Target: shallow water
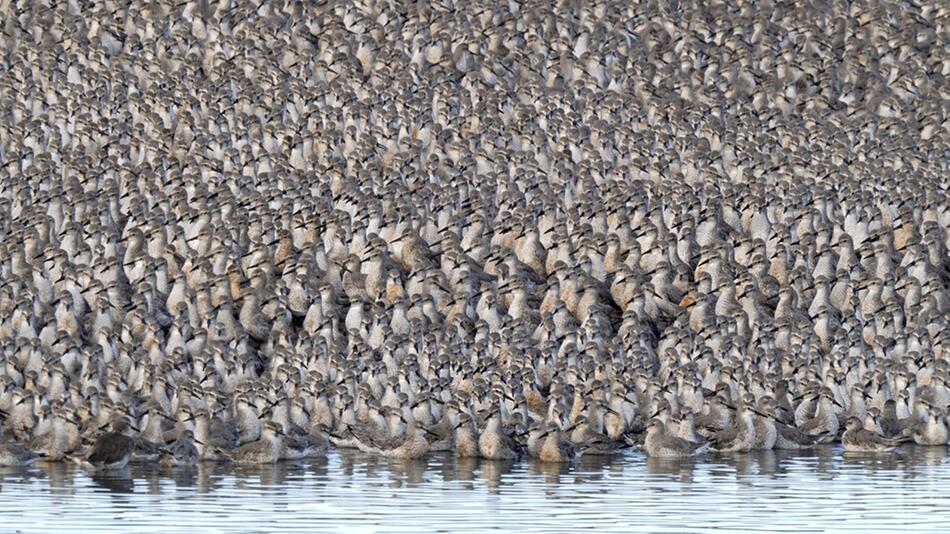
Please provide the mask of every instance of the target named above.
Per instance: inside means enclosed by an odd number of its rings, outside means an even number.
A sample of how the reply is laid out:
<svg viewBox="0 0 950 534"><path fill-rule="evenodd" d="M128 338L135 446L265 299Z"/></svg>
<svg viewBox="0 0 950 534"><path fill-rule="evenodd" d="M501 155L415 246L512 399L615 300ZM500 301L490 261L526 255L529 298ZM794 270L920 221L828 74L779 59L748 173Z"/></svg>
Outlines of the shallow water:
<svg viewBox="0 0 950 534"><path fill-rule="evenodd" d="M596 532L665 531L857 531L879 530L946 531L950 526L950 457L946 448L907 447L892 454L842 455L840 448L828 447L812 451L771 451L739 455L711 455L691 460L653 460L633 451L621 456L583 459L573 466L457 460L447 455L433 455L422 461L385 460L353 452L333 452L325 459L257 467L239 467L217 464L171 469L136 465L114 473L91 475L69 464L39 465L26 468L0 468L0 530L48 531L165 531L169 530L389 532L464 531L566 532L577 522Z"/></svg>

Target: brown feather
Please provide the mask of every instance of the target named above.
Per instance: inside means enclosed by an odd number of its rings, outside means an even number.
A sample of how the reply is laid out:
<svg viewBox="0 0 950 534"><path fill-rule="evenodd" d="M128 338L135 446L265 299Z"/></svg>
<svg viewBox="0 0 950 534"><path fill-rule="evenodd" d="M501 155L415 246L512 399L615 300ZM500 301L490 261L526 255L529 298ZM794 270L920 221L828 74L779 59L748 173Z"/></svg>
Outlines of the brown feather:
<svg viewBox="0 0 950 534"><path fill-rule="evenodd" d="M127 456L131 454L134 448L134 443L133 439L123 434L112 432L108 432L100 437L96 442L88 458L89 462L95 464L110 464L122 461Z"/></svg>

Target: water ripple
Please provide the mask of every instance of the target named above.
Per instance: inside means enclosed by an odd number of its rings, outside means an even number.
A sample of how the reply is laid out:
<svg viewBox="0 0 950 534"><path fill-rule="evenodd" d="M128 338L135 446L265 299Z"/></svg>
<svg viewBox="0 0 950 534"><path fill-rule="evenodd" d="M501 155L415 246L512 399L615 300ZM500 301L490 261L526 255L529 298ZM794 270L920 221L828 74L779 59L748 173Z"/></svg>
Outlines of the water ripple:
<svg viewBox="0 0 950 534"><path fill-rule="evenodd" d="M252 467L209 465L180 469L135 466L109 474L90 474L65 464L0 470L0 529L32 532L89 530L150 532L180 530L314 532L496 532L500 530L537 533L562 532L580 524L599 532L675 531L680 532L789 532L894 530L945 531L950 527L950 502L944 489L950 485L950 462L945 448L910 448L894 455L842 455L840 450L827 448L816 451L796 452L770 451L749 455L716 455L694 460L656 460L634 453L612 458L587 458L572 466L461 460L437 454L423 461L385 460L348 452L334 452L326 459L307 463Z"/></svg>

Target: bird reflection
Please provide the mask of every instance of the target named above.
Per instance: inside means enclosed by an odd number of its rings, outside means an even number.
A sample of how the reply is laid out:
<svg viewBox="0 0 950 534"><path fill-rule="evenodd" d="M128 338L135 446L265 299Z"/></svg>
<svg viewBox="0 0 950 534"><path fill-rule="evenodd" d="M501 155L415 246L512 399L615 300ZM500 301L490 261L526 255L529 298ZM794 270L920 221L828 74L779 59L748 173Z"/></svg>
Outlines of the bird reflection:
<svg viewBox="0 0 950 534"><path fill-rule="evenodd" d="M679 458L647 457L645 463L646 472L650 475L666 477L672 478L682 484L689 484L693 482L693 474L696 464L695 460L688 458Z"/></svg>
<svg viewBox="0 0 950 534"><path fill-rule="evenodd" d="M918 446L905 449L904 452L910 460L909 465L918 470L923 467L933 467L941 465L947 459L947 449L944 447L937 447Z"/></svg>
<svg viewBox="0 0 950 534"><path fill-rule="evenodd" d="M528 471L531 475L539 477L544 484L546 494L551 494L565 482L565 476L568 475L571 469L570 464L559 462L545 462L536 461L528 463Z"/></svg>
<svg viewBox="0 0 950 534"><path fill-rule="evenodd" d="M328 475L328 467L329 463L327 457L323 457L319 458L315 458L311 459L306 468L317 478L322 479L326 479Z"/></svg>
<svg viewBox="0 0 950 534"><path fill-rule="evenodd" d="M480 462L477 458L469 457L458 458L451 462L446 462L445 477L445 481L459 481L470 482L476 480L476 471L479 467ZM467 489L472 489L474 485L469 484L464 486Z"/></svg>
<svg viewBox="0 0 950 534"><path fill-rule="evenodd" d="M163 468L156 478L163 477L167 477L171 479L178 488L192 488L198 486L198 475L203 466L197 465L187 465Z"/></svg>
<svg viewBox="0 0 950 534"><path fill-rule="evenodd" d="M254 466L260 468L255 470L259 479L262 493L269 493L275 491L282 491L286 484L291 465L285 462L278 462L270 465Z"/></svg>
<svg viewBox="0 0 950 534"><path fill-rule="evenodd" d="M602 480L604 472L609 472L615 476L623 472L624 456L614 455L592 455L590 456L581 456L577 461L575 466L578 477L585 480Z"/></svg>
<svg viewBox="0 0 950 534"><path fill-rule="evenodd" d="M75 475L78 471L75 467L67 464L59 463L44 464L41 468L42 472L45 473L51 492L61 495L71 495L75 493Z"/></svg>
<svg viewBox="0 0 950 534"><path fill-rule="evenodd" d="M425 459L390 459L387 465L390 475L390 487L396 488L407 487L416 487L425 482L428 463Z"/></svg>
<svg viewBox="0 0 950 534"><path fill-rule="evenodd" d="M97 471L90 474L90 477L95 486L104 489L113 494L129 494L134 492L134 480L132 476L130 467L126 466L125 468L105 471Z"/></svg>
<svg viewBox="0 0 950 534"><path fill-rule="evenodd" d="M210 494L216 491L220 486L220 477L216 476L216 471L210 466L204 464L197 466L195 481L195 487L198 494Z"/></svg>
<svg viewBox="0 0 950 534"><path fill-rule="evenodd" d="M836 471L835 467L837 459L837 448L833 446L828 445L815 449L816 462L815 469L820 477L830 480L834 478Z"/></svg>
<svg viewBox="0 0 950 534"><path fill-rule="evenodd" d="M752 455L757 465L757 474L761 476L771 476L776 472L778 465L777 458L774 450L764 450L760 451L757 451Z"/></svg>
<svg viewBox="0 0 950 534"><path fill-rule="evenodd" d="M339 455L340 463L339 467L340 473L344 478L348 479L353 477L356 466L356 462L354 458L355 454L353 451L346 450L340 450Z"/></svg>
<svg viewBox="0 0 950 534"><path fill-rule="evenodd" d="M907 462L904 458L896 454L884 454L877 452L868 452L846 451L841 455L840 463L846 466L860 467L873 475L885 471L890 471L904 468Z"/></svg>
<svg viewBox="0 0 950 534"><path fill-rule="evenodd" d="M510 472L514 463L512 460L482 460L479 465L479 477L487 489L490 494L497 494L501 485L501 480L502 476Z"/></svg>

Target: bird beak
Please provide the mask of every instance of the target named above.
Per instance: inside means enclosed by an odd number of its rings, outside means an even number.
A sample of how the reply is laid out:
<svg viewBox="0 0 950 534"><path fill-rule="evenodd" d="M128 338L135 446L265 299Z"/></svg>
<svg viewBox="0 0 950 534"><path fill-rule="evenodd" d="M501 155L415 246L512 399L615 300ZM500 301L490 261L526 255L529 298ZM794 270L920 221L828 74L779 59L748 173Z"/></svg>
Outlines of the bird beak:
<svg viewBox="0 0 950 534"><path fill-rule="evenodd" d="M696 302L695 298L691 295L685 295L681 300L678 305L683 308L689 308L693 306Z"/></svg>

